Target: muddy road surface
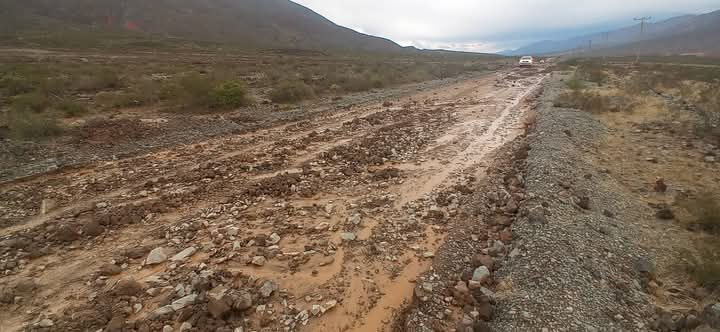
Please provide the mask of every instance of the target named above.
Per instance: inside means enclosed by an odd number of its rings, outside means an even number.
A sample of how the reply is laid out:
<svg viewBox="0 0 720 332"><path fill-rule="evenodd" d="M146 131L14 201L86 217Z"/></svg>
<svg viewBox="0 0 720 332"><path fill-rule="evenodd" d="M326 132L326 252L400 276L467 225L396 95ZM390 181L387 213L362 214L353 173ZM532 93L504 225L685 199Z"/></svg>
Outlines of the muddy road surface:
<svg viewBox="0 0 720 332"><path fill-rule="evenodd" d="M96 163L0 184L2 227L0 231L0 319L3 331L283 331L386 331L412 296L415 278L430 267L436 249L444 242L449 217L456 213L458 202L488 166L490 153L522 132L527 98L539 87L545 75L538 69L509 69L402 97L247 133L224 136L197 143L106 162Z"/></svg>

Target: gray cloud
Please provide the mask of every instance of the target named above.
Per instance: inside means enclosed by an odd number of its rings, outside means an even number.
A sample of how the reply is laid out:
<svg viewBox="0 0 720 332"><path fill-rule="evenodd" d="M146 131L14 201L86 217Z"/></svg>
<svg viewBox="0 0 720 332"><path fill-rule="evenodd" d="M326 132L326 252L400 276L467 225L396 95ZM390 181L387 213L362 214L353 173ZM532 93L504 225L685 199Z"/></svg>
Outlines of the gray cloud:
<svg viewBox="0 0 720 332"><path fill-rule="evenodd" d="M675 15L707 12L720 8L720 0L608 0L600 1L578 0L444 0L440 1L388 0L293 0L310 8L339 24L365 33L389 38L403 45L412 45L423 48L442 48L469 51L491 52L511 47L516 47L534 40L564 37L569 34L595 31L632 24L632 16L653 15L663 18Z"/></svg>

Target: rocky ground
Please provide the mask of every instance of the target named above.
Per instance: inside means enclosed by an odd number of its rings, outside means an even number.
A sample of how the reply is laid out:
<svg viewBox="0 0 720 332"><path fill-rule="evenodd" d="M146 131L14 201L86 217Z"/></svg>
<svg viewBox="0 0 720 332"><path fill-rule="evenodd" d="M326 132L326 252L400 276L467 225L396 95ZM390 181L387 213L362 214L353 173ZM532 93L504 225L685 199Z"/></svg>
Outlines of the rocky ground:
<svg viewBox="0 0 720 332"><path fill-rule="evenodd" d="M473 270L468 287L488 295L473 303L459 283L452 281L460 293L439 298L446 303L463 300L478 306L491 303L500 278L489 276L503 264L493 267L491 260L518 253L508 247L515 236L508 227L527 199L521 170L523 145L514 139L525 131L524 117L546 74L539 68L503 70L482 76L440 83L366 99L361 103L296 111L302 115L257 126L215 126L214 122L182 133L182 119L147 119L140 127L179 133L173 144L144 144L142 130L133 151L124 156L122 144L106 139L93 152L66 163L45 163L54 158L16 159L0 188L0 318L6 331L363 331L390 330L411 310L402 310L416 297L435 310L435 295L448 280L448 274L423 273L436 263L450 258L446 253L456 245L486 251L481 255L468 257L467 264L487 267ZM106 128L98 131L98 138L134 131L137 121L126 129ZM494 222L478 223L490 212L467 203L482 199L492 212ZM443 308L432 317L462 319L461 311ZM494 185L496 195L488 199L477 190ZM518 160L511 170L504 169L503 160ZM91 130L80 142L94 142ZM465 236L465 243L454 243L458 236Z"/></svg>
<svg viewBox="0 0 720 332"><path fill-rule="evenodd" d="M498 151L494 159L499 167L490 168L483 180L472 186L474 193L462 199L466 217L456 218L445 245L441 246L430 270L417 280L414 301L395 329L410 331L713 331L720 329L718 295L690 281L681 263L705 235L699 234L675 217L682 210L674 206L682 197L717 185L716 147L696 137L677 138L679 133L669 128L678 123L679 112L692 110L686 106L670 108L667 118L653 103L632 111L618 111L596 114L581 110L555 107L557 95L565 90L566 73L554 73L548 80L534 107L533 123L526 135Z"/></svg>

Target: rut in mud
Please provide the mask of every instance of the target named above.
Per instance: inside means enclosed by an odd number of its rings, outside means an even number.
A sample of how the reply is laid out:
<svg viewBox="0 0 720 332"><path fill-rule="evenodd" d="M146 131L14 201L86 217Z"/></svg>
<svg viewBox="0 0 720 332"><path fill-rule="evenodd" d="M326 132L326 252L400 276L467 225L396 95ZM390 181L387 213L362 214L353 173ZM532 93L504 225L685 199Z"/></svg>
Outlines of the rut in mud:
<svg viewBox="0 0 720 332"><path fill-rule="evenodd" d="M414 279L430 266L435 250L443 243L448 227L447 220L457 212L460 196L471 194L471 184L483 176L489 154L522 132L526 98L538 87L545 75L535 70L503 71L404 97L332 114L322 119L297 122L104 163L75 168L0 185L3 201L0 235L1 306L0 317L8 331L27 330L95 331L99 329L157 331L168 325L176 330L244 330L345 331L380 331L389 329L393 318L413 295Z"/></svg>

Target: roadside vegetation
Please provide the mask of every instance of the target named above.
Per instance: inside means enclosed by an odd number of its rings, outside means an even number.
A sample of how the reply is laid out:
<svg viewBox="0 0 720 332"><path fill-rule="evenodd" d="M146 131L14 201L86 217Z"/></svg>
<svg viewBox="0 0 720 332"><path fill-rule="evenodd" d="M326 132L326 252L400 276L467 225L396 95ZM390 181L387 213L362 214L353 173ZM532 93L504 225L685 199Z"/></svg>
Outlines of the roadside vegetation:
<svg viewBox="0 0 720 332"><path fill-rule="evenodd" d="M148 108L153 110L197 113L224 112L263 103L294 104L326 96L338 97L347 93L355 93L405 84L452 77L465 73L487 70L487 59L464 56L455 58L432 57L388 58L377 56L361 56L357 57L314 55L257 54L242 56L222 54L212 58L194 56L156 57L148 56L112 59L108 57L84 58L5 56L0 63L0 119L0 135L25 139L50 137L62 132L66 120L106 112Z"/></svg>
<svg viewBox="0 0 720 332"><path fill-rule="evenodd" d="M677 257L679 264L693 283L712 292L720 290L720 193L713 186L717 155L706 148L701 148L699 158L687 153L699 146L720 146L720 65L718 59L698 59L699 64L693 63L690 58L677 58L676 60L660 58L647 59L650 63L631 64L627 59L574 59L557 66L566 73L565 90L556 97L555 105L583 110L595 114L600 118L614 124L615 128L643 133L648 130L659 141L659 135L683 144L680 148L686 155L676 154L656 167L654 173L650 172L644 158L637 166L644 169L625 181L631 184L654 182L657 177L664 177L685 191L679 199L668 202L678 217L673 217L683 226L692 231L697 240L687 244L687 251ZM663 203L669 196L651 196ZM649 152L653 150L653 145L640 148ZM630 144L639 144L637 140Z"/></svg>

